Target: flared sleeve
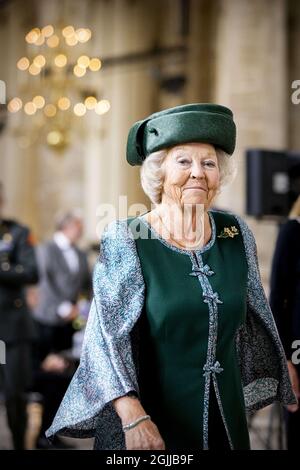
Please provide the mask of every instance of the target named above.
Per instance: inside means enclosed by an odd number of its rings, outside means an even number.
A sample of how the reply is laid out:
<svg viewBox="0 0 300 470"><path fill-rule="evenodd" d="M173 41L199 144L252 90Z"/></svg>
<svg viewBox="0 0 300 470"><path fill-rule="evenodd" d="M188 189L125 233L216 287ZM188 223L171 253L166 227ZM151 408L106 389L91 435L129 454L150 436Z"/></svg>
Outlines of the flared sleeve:
<svg viewBox="0 0 300 470"><path fill-rule="evenodd" d="M242 234L248 268L247 295L247 316L245 324L240 329L237 336L237 345L240 358L241 371L244 390L245 404L248 411L254 411L277 401L285 405L297 402L291 387L284 350L280 339L270 306L266 297L262 283L259 269L256 243L252 231L244 220L236 215Z"/></svg>
<svg viewBox="0 0 300 470"><path fill-rule="evenodd" d="M93 277L93 287L94 295L86 328L79 366L64 397L51 426L45 434L50 438L56 433L73 437L94 437L97 428L102 427L104 432L106 427L113 428L119 419L114 411L111 401L133 390L139 395L136 371L132 350L131 331L143 308L145 287L134 239L126 220L120 220L111 223L105 229L101 239L99 257L95 266Z"/></svg>

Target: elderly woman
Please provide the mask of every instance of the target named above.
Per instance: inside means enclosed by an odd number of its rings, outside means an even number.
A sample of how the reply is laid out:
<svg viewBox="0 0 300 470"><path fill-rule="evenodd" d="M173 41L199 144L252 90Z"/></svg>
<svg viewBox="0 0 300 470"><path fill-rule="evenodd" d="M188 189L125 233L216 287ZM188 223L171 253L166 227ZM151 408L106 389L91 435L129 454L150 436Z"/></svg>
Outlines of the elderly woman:
<svg viewBox="0 0 300 470"><path fill-rule="evenodd" d="M285 404L296 403L288 376L285 356L261 282L257 261L255 240L246 223L236 215L210 209L214 198L232 171L230 155L234 152L236 132L232 112L224 106L209 104L191 104L164 110L136 123L130 130L127 147L127 160L132 165L142 165L141 175L143 188L154 204L153 210L134 218L119 220L108 225L102 236L100 256L94 271L94 298L86 331L81 362L47 435L51 436L56 433L77 437L96 436L95 449L249 449L246 410L256 410L277 400Z"/></svg>

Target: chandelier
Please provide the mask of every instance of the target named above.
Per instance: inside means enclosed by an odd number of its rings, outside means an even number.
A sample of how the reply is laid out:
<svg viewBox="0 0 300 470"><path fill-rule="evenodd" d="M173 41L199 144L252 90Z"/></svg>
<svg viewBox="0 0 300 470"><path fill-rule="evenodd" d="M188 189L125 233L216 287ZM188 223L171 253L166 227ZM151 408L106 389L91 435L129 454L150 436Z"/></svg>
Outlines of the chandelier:
<svg viewBox="0 0 300 470"><path fill-rule="evenodd" d="M47 25L42 28L34 28L26 34L27 55L18 59L17 64L18 73L18 94L8 102L8 111L19 116L14 122L13 128L18 141L21 147L25 148L38 143L46 144L51 148L62 151L68 146L74 133L79 136L84 130L84 124L82 120L88 113L92 112L99 116L103 115L110 110L110 102L99 95L99 78L94 76L101 70L101 60L97 57L90 57L86 52L86 43L91 40L92 33L90 29L71 26L56 28L51 25ZM95 77L98 81L95 87Z"/></svg>

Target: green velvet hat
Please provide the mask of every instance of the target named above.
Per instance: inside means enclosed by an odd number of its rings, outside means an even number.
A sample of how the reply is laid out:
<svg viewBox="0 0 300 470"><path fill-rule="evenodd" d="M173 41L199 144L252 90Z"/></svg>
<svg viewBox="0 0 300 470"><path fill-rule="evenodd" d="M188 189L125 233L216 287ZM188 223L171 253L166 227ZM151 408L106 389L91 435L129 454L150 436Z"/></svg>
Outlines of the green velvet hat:
<svg viewBox="0 0 300 470"><path fill-rule="evenodd" d="M178 106L155 113L143 120L136 122L130 129L127 142L127 161L132 165L141 165L143 161L150 153L171 147L178 144L195 142L208 143L222 149L230 155L234 152L236 139L236 128L233 118L233 113L229 108L215 104L198 103Z"/></svg>

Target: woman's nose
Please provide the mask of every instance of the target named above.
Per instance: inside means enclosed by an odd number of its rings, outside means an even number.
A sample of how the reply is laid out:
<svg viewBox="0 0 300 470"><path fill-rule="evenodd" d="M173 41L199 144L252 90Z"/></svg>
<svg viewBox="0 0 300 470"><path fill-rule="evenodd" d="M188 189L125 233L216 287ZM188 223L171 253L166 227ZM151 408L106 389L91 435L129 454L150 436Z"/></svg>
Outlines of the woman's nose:
<svg viewBox="0 0 300 470"><path fill-rule="evenodd" d="M195 178L199 178L204 177L204 171L202 166L201 163L195 163L192 165L191 172L191 177Z"/></svg>

